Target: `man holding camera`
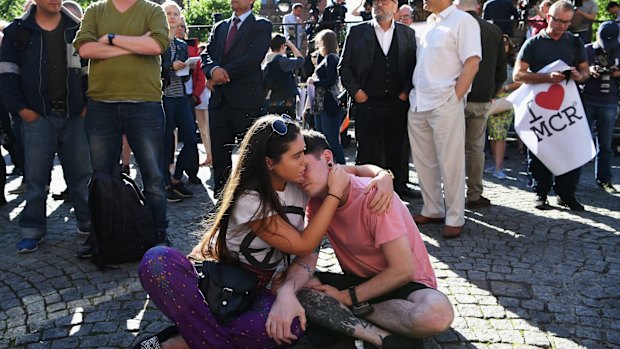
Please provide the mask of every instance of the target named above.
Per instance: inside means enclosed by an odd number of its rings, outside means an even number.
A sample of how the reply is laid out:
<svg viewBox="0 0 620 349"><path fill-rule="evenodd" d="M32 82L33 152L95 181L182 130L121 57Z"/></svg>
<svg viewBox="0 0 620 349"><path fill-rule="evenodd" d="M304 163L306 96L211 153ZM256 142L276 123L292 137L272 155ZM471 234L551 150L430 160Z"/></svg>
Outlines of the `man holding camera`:
<svg viewBox="0 0 620 349"><path fill-rule="evenodd" d="M595 175L597 184L609 193L619 193L611 183L611 165L613 157L612 143L614 126L617 115L617 105L620 80L620 47L618 40L620 30L617 24L612 21L608 21L601 24L598 29L596 42L585 46L588 60L591 78L585 82L583 97L584 106L589 123L592 129L596 124L596 142L598 150L596 158Z"/></svg>
<svg viewBox="0 0 620 349"><path fill-rule="evenodd" d="M559 83L571 78L578 83L586 81L589 77L589 67L582 40L566 32L574 14L573 4L565 0L560 0L552 5L547 15L548 26L537 35L527 40L522 47L518 55L513 75L514 81L526 84ZM537 194L535 208L542 210L550 210L551 206L547 203L547 196L553 183L553 176L550 171L532 152L528 151L529 163L529 168L535 181L534 188ZM581 172L581 167L555 177L554 191L559 197L558 204L569 208L574 211L584 211L584 207L578 202L574 196ZM559 59L571 66L571 70L564 72L538 73L542 68Z"/></svg>
<svg viewBox="0 0 620 349"><path fill-rule="evenodd" d="M573 0L574 8L574 15L570 29L574 33L578 35L586 45L590 43L592 38L592 24L596 19L598 11L598 5L596 1L592 0Z"/></svg>

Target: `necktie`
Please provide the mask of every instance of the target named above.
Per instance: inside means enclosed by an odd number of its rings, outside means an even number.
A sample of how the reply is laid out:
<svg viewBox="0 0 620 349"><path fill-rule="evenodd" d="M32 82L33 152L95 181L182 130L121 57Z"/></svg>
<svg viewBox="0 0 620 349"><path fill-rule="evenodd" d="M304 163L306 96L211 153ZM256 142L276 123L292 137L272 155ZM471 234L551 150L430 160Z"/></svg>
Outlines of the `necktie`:
<svg viewBox="0 0 620 349"><path fill-rule="evenodd" d="M240 21L240 19L236 17L233 19L233 23L232 26L229 31L228 34L225 44L225 49L224 53L226 54L229 50L231 46L235 36L238 30L237 26Z"/></svg>

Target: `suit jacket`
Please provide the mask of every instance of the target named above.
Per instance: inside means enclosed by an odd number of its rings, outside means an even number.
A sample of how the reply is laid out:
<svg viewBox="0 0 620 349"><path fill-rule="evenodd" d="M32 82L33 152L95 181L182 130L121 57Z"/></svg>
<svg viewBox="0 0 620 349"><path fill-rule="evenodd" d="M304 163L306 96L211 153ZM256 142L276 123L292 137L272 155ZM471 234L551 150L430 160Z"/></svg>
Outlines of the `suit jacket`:
<svg viewBox="0 0 620 349"><path fill-rule="evenodd" d="M342 84L352 96L365 85L373 62L376 46L379 45L372 22L364 22L351 27L346 39L341 59L339 63L339 68ZM402 92L408 94L412 87L412 77L416 62L416 46L415 31L411 28L399 23L395 23L395 36L398 41L398 69L402 84Z"/></svg>
<svg viewBox="0 0 620 349"><path fill-rule="evenodd" d="M241 109L257 109L264 106L264 98L262 88L262 75L261 64L269 47L271 40L271 22L263 18L256 18L251 13L242 23L234 39L228 52L224 54L225 44L232 18L217 23L210 35L206 48L201 55L202 61L202 68L207 78L210 79L212 69L217 66L224 68L229 74L230 82L226 84L215 86L209 102L209 107L217 107L224 99L230 106Z"/></svg>

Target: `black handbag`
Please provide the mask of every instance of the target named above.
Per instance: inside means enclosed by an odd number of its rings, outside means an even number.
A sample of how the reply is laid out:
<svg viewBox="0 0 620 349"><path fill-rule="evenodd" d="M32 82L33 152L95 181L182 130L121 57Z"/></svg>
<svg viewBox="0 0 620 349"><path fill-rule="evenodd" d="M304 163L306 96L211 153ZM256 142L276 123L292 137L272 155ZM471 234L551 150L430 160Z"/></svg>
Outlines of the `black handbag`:
<svg viewBox="0 0 620 349"><path fill-rule="evenodd" d="M249 309L254 302L257 292L258 276L254 273L244 268L238 263L208 261L204 261L202 265L202 275L199 279L199 287L213 314L220 323L225 323L237 317ZM229 215L225 213L220 229L220 233L225 233L227 229Z"/></svg>
<svg viewBox="0 0 620 349"><path fill-rule="evenodd" d="M237 264L221 262L204 261L202 270L203 276L199 281L199 287L203 294L213 314L219 322L224 323L235 318L249 309L252 305L256 297L258 278L256 274L243 268Z"/></svg>

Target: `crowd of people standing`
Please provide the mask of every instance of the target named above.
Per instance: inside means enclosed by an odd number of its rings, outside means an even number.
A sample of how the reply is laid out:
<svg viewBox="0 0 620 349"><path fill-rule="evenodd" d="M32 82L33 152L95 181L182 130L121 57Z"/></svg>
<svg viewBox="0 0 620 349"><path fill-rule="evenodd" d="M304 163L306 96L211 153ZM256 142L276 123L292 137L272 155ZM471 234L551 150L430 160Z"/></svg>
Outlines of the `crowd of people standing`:
<svg viewBox="0 0 620 349"><path fill-rule="evenodd" d="M384 348L421 347L419 338L444 332L455 317L448 299L439 290L418 226L441 223L443 238L460 238L465 224L465 207L476 209L492 205L482 194L485 133L489 123L495 162L491 172L497 179L504 179L501 162L511 116L488 112L497 96L520 86L573 80L585 86L583 99L589 124L597 129L596 183L613 194L609 129L617 114L620 55L617 22L601 23L592 44L590 26L597 9L586 0L578 10L565 0L541 3L540 21L547 24L524 43L513 63L508 59L511 47L513 10L503 0L488 0L481 17L499 20L496 27L480 18L475 0L429 0L424 3L429 15L426 31L416 34L411 25L413 10L393 0L373 0L365 9L367 21L350 27L341 50L335 31L326 28L314 36L315 52L307 52L296 3L282 35L273 35L270 21L252 14L253 0L231 1L232 17L215 24L205 45L188 39L181 7L171 0L160 5L144 0L107 0L92 4L83 14L73 14L65 4L34 0L23 15L5 28L0 57L0 84L3 106L13 118L1 117L7 136L20 139L23 150L11 149L12 162L24 172L26 204L18 221L22 237L16 246L19 253L36 252L46 233L46 202L54 156L59 156L80 234L91 234L87 182L94 171L113 172L124 150L131 149L141 174L144 192L156 224L158 246L148 251L140 264L140 280L156 305L176 326L157 336L140 341L138 347L199 347L244 345L274 347L298 341L309 328L340 332ZM258 277L258 301L230 323L222 324L203 301L193 260L235 261ZM193 197L182 178L197 182L198 167L212 165L213 188L218 202L209 229L188 258L169 246L167 205ZM548 193L553 186L559 205L577 211L585 210L575 196L581 168L555 176L531 150L528 155L538 209L549 210ZM297 111L296 71L304 65L307 56L315 67L304 82L313 93L308 107L316 132L304 131L288 117L265 114ZM345 272L339 276L314 274L319 243L326 233ZM341 124L347 114L355 119L356 167L348 167L340 138ZM412 217L399 198L422 197L421 213ZM566 72L539 73L540 69L559 58L572 67ZM420 194L408 187L410 154L420 181ZM207 152L200 162L196 141L196 124ZM233 145L240 140L239 159L233 167ZM514 68L513 83L506 83L508 68ZM89 249L77 251L78 257L90 257ZM579 37L566 31L573 24ZM266 76L276 76L266 89ZM177 156L176 140L184 144ZM3 181L0 204L5 204ZM348 94L350 106L340 100Z"/></svg>

